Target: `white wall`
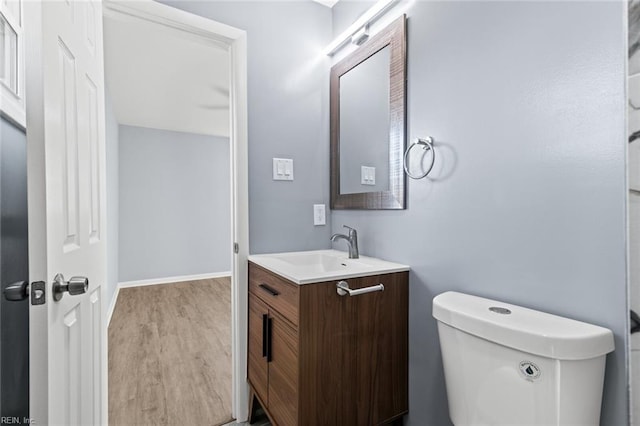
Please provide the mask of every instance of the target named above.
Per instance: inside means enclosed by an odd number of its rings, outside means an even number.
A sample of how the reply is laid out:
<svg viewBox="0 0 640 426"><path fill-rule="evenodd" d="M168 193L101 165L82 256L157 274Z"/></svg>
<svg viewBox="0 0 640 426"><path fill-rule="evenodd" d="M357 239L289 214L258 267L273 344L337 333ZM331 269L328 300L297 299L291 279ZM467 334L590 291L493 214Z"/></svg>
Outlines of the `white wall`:
<svg viewBox="0 0 640 426"><path fill-rule="evenodd" d="M119 197L119 281L122 282L214 273L222 273L231 271L230 164L228 139L224 138L120 125L119 130Z"/></svg>

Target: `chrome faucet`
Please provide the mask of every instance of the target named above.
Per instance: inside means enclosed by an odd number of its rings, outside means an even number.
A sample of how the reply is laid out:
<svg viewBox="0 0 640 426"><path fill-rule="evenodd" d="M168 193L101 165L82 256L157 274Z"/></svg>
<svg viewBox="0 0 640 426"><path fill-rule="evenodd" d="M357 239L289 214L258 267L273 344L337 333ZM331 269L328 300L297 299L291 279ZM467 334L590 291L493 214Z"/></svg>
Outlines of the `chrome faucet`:
<svg viewBox="0 0 640 426"><path fill-rule="evenodd" d="M343 234L339 234L337 233L331 236L331 241L334 241L338 239L343 239L347 241L349 245L349 259L359 259L359 253L357 239L357 231L349 226L343 225L343 227L349 229L348 236Z"/></svg>

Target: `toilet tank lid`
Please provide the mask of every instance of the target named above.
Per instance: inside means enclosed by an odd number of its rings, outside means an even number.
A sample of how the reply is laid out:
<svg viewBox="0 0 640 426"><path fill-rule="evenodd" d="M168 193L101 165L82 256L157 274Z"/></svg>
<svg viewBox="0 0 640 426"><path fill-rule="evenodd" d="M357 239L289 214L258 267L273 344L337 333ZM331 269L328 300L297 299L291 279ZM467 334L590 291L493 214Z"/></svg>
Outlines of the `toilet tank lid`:
<svg viewBox="0 0 640 426"><path fill-rule="evenodd" d="M433 316L439 321L457 329L490 341L525 352L555 359L568 360L588 359L597 357L613 351L614 347L613 333L606 328L538 311L485 298L450 291L440 294L433 299Z"/></svg>

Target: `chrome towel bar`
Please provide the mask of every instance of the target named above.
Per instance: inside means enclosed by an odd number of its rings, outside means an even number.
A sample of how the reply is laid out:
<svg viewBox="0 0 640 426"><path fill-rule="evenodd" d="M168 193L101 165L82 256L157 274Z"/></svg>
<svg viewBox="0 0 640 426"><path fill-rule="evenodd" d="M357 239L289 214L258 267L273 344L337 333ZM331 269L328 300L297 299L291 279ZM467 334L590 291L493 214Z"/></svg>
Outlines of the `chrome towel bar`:
<svg viewBox="0 0 640 426"><path fill-rule="evenodd" d="M355 296L378 291L384 291L384 285L380 284L368 287L357 289L350 289L348 283L345 281L340 281L336 284L337 290L337 294L341 296L349 295L350 296Z"/></svg>

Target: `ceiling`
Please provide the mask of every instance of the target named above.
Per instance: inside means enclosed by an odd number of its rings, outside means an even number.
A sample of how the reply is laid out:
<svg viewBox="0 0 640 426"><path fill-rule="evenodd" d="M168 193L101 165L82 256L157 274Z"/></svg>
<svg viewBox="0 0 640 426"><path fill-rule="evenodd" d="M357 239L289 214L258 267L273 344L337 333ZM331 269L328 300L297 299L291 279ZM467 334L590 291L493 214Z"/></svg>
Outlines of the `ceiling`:
<svg viewBox="0 0 640 426"><path fill-rule="evenodd" d="M217 136L229 137L229 56L226 50L201 37L140 19L123 16L104 16L105 80L117 120L120 124Z"/></svg>

